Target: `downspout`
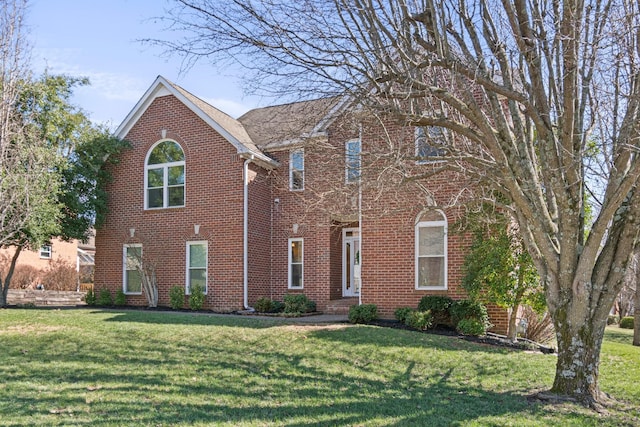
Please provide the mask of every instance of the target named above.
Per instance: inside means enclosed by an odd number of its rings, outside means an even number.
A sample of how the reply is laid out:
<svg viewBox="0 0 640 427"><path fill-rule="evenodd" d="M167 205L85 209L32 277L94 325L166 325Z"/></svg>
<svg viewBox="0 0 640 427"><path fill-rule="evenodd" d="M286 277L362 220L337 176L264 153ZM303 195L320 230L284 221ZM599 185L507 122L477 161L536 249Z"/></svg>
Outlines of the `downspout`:
<svg viewBox="0 0 640 427"><path fill-rule="evenodd" d="M243 170L243 193L244 197L243 204L243 307L245 310L254 311L254 309L248 305L248 190L249 178L248 180L249 164L254 160L254 155L252 154L245 160Z"/></svg>

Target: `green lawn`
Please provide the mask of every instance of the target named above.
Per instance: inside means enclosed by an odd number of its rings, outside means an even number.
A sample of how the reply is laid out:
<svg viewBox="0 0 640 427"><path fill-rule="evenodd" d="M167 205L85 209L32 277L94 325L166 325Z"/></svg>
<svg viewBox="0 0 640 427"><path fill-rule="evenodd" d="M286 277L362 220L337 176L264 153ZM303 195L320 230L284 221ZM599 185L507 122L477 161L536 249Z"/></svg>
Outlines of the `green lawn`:
<svg viewBox="0 0 640 427"><path fill-rule="evenodd" d="M368 326L333 325L321 326L289 325L282 321L234 317L133 311L0 309L0 426L47 425L156 425L352 426L546 425L579 426L636 425L640 416L640 348L631 346L631 331L608 329L601 365L601 387L620 402L605 417L571 404L549 405L526 399L536 391L548 388L553 380L555 357L472 344L455 338Z"/></svg>

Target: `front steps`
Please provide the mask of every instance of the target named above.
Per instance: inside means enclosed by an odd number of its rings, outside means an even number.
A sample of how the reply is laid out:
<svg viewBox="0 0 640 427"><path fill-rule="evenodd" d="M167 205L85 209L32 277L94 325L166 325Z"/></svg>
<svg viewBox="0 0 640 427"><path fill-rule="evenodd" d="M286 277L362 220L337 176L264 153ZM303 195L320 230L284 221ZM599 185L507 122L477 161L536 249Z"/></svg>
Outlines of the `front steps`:
<svg viewBox="0 0 640 427"><path fill-rule="evenodd" d="M324 312L325 314L342 315L347 315L350 307L354 305L358 305L358 297L350 297L348 298L343 298L329 301Z"/></svg>

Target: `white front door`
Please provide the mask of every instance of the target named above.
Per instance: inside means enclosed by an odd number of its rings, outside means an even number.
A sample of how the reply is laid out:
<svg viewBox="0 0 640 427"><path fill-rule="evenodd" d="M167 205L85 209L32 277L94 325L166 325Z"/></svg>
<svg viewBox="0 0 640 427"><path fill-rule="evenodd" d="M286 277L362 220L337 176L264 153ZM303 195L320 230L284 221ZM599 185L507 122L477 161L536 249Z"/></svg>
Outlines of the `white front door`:
<svg viewBox="0 0 640 427"><path fill-rule="evenodd" d="M358 296L360 292L361 275L360 274L360 242L359 229L355 228L343 229L343 297L351 297Z"/></svg>

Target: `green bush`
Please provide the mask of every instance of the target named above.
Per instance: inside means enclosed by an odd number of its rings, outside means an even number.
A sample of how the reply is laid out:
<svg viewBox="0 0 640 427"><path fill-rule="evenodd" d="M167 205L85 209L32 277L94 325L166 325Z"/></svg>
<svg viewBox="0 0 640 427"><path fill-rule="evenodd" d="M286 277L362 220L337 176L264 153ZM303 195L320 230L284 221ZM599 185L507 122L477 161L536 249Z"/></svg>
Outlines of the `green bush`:
<svg viewBox="0 0 640 427"><path fill-rule="evenodd" d="M438 295L427 295L422 297L418 305L418 311L424 312L429 311L431 314L433 326L442 325L451 326L452 323L450 313L450 309L454 302L450 297Z"/></svg>
<svg viewBox="0 0 640 427"><path fill-rule="evenodd" d="M310 300L303 294L288 294L283 297L284 303L284 313L291 314L299 314L311 312L315 311L316 307L316 303Z"/></svg>
<svg viewBox="0 0 640 427"><path fill-rule="evenodd" d="M450 312L453 324L458 332L468 335L484 335L487 329L492 326L490 322L486 307L482 303L471 300L460 300L453 303L450 309Z"/></svg>
<svg viewBox="0 0 640 427"><path fill-rule="evenodd" d="M191 288L191 292L189 296L189 306L193 311L201 310L204 304L205 298L204 289L201 285L196 285Z"/></svg>
<svg viewBox="0 0 640 427"><path fill-rule="evenodd" d="M355 305L350 307L348 315L349 321L352 323L367 323L376 319L377 319L377 306L374 304L363 304L361 305Z"/></svg>
<svg viewBox="0 0 640 427"><path fill-rule="evenodd" d="M97 300L97 305L102 306L112 306L113 304L113 299L111 293L108 289L104 288L102 288L99 293Z"/></svg>
<svg viewBox="0 0 640 427"><path fill-rule="evenodd" d="M410 327L414 329L420 330L424 330L430 328L432 324L432 317L430 311L413 311L408 314L405 320L405 324Z"/></svg>
<svg viewBox="0 0 640 427"><path fill-rule="evenodd" d="M94 289L89 289L86 293L84 297L84 299L87 305L91 306L95 306L97 303L97 298L93 290Z"/></svg>
<svg viewBox="0 0 640 427"><path fill-rule="evenodd" d="M272 303L272 307L271 312L274 313L280 313L284 311L284 303L281 301L273 300Z"/></svg>
<svg viewBox="0 0 640 427"><path fill-rule="evenodd" d="M621 319L620 318L619 326L620 328L629 329L634 329L634 317L628 316Z"/></svg>
<svg viewBox="0 0 640 427"><path fill-rule="evenodd" d="M264 297L262 297L258 299L254 305L255 310L260 313L268 313L272 312L273 308L273 302L270 298Z"/></svg>
<svg viewBox="0 0 640 427"><path fill-rule="evenodd" d="M114 300L114 305L117 306L125 306L126 304L126 297L125 293L121 290L117 290Z"/></svg>
<svg viewBox="0 0 640 427"><path fill-rule="evenodd" d="M486 324L480 320L473 318L466 318L460 320L456 326L456 330L460 333L464 335L481 336L486 334Z"/></svg>
<svg viewBox="0 0 640 427"><path fill-rule="evenodd" d="M183 308L185 301L185 297L184 288L181 286L176 285L176 286L171 287L169 294L170 303L170 307L175 310L179 310Z"/></svg>
<svg viewBox="0 0 640 427"><path fill-rule="evenodd" d="M607 325L609 325L618 324L620 319L618 315L611 315L611 313L608 317L607 321Z"/></svg>
<svg viewBox="0 0 640 427"><path fill-rule="evenodd" d="M411 312L415 311L413 308L409 307L401 307L399 308L398 308L394 311L394 315L397 320L403 323L405 323L406 320L408 316Z"/></svg>

